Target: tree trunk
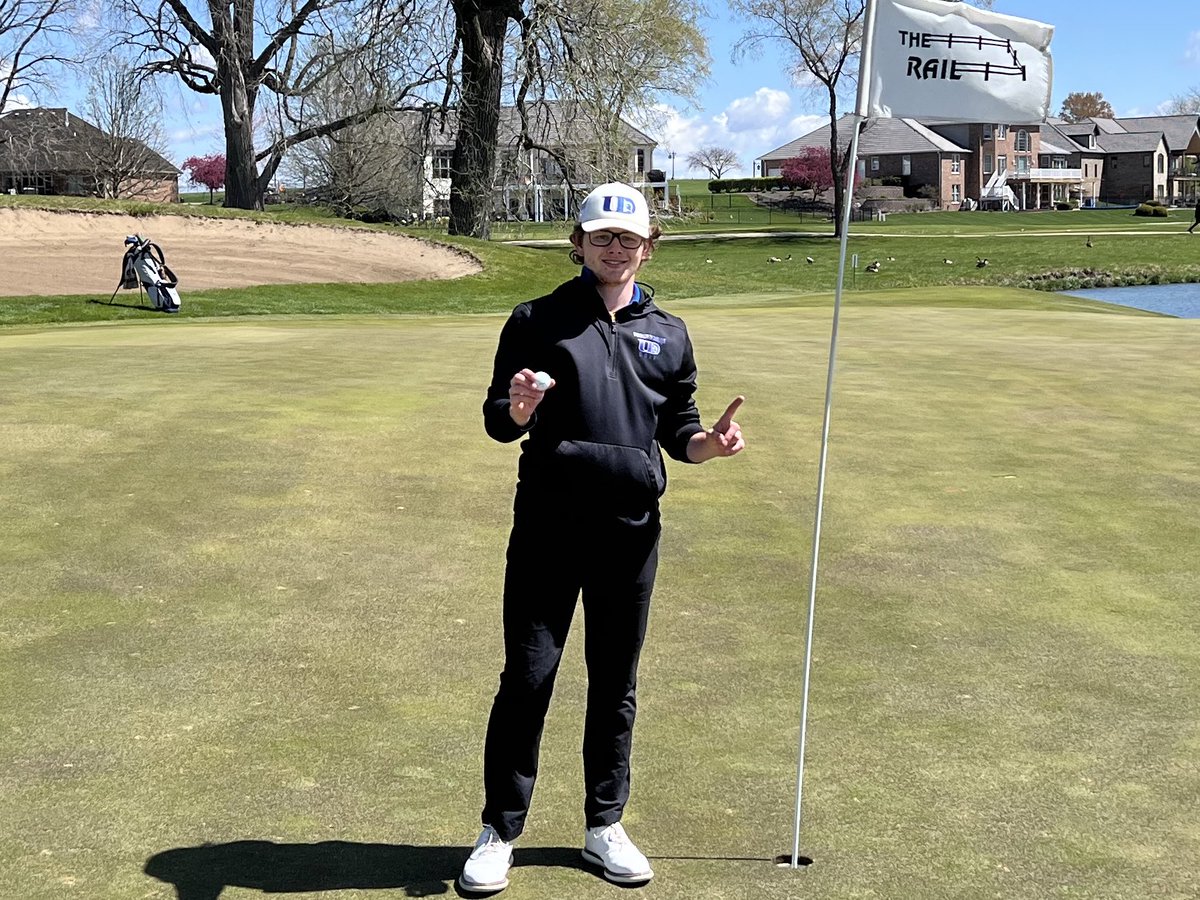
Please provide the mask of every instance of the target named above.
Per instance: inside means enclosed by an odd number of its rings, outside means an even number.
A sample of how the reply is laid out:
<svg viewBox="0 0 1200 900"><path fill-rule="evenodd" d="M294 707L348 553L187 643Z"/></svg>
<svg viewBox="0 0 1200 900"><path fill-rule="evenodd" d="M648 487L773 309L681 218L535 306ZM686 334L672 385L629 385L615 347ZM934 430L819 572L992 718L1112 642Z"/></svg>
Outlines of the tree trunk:
<svg viewBox="0 0 1200 900"><path fill-rule="evenodd" d="M835 89L830 86L829 91L831 132L830 139L830 162L833 179L834 209L834 237L841 237L843 226L843 211L846 200L845 195L845 173L842 164L849 151L844 154L839 151L838 140L837 100Z"/></svg>
<svg viewBox="0 0 1200 900"><path fill-rule="evenodd" d="M223 86L221 96L225 127L226 149L225 207L243 209L263 209L253 142L253 102L247 95L244 84Z"/></svg>
<svg viewBox="0 0 1200 900"><path fill-rule="evenodd" d="M489 235L493 202L493 184L497 147L503 67L504 38L512 5L511 0L453 0L457 31L462 50L462 82L458 129L452 160L449 233L486 239Z"/></svg>
<svg viewBox="0 0 1200 900"><path fill-rule="evenodd" d="M258 83L247 79L249 60L253 58L253 20L248 11L235 3L231 16L213 14L213 32L222 49L217 65L226 141L226 170L224 206L228 208L263 209L263 204L254 147L253 125Z"/></svg>

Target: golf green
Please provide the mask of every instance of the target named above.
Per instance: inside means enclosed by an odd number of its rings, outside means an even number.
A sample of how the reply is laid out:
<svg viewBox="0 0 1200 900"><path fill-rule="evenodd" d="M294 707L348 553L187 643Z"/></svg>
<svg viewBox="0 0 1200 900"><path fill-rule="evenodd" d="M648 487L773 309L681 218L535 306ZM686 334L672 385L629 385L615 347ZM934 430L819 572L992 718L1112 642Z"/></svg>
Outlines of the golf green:
<svg viewBox="0 0 1200 900"><path fill-rule="evenodd" d="M842 317L816 617L802 852L816 863L796 872L771 863L790 849L809 566L830 309L776 299L666 305L688 319L701 369L700 407L711 420L740 392L748 452L698 467L669 464L662 561L641 674L632 799L624 822L657 871L647 898L1185 898L1200 894L1200 776L1197 470L1197 321L1057 309L848 304ZM488 441L478 413L502 316L143 322L0 332L0 895L16 897L445 896L478 829L482 735L501 657L499 593L518 448ZM543 743L542 776L505 898L613 897L618 890L581 867L582 641L572 636Z"/></svg>

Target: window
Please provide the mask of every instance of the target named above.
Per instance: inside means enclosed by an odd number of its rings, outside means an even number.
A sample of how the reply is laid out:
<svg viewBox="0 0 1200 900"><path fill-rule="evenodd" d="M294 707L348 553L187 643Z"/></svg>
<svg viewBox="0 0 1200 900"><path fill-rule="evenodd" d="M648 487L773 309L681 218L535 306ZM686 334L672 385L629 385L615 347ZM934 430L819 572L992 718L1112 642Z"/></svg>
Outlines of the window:
<svg viewBox="0 0 1200 900"><path fill-rule="evenodd" d="M951 185L951 201L956 203L961 201L961 187L958 183Z"/></svg>
<svg viewBox="0 0 1200 900"><path fill-rule="evenodd" d="M1028 152L1030 149L1030 139L1029 132L1025 130L1018 130L1016 138L1016 145L1015 149L1018 151L1024 151Z"/></svg>
<svg viewBox="0 0 1200 900"><path fill-rule="evenodd" d="M1008 159L1006 155L1001 155L997 157L997 171L1003 173L1008 171Z"/></svg>
<svg viewBox="0 0 1200 900"><path fill-rule="evenodd" d="M27 175L14 175L9 176L6 183L7 189L11 189L23 194L53 194L51 177L45 174Z"/></svg>
<svg viewBox="0 0 1200 900"><path fill-rule="evenodd" d="M961 154L953 154L951 157L951 169L950 167L951 174L960 174L961 170Z"/></svg>
<svg viewBox="0 0 1200 900"><path fill-rule="evenodd" d="M1157 170L1159 174L1163 174L1165 171L1165 156L1161 153L1157 155Z"/></svg>
<svg viewBox="0 0 1200 900"><path fill-rule="evenodd" d="M1043 168L1048 168L1050 165L1050 156L1046 154L1042 154L1039 158L1039 166Z"/></svg>
<svg viewBox="0 0 1200 900"><path fill-rule="evenodd" d="M989 154L983 157L983 171L985 175L990 175L994 170L994 161L992 156Z"/></svg>
<svg viewBox="0 0 1200 900"><path fill-rule="evenodd" d="M871 172L878 172L880 169L880 158L876 156L871 158Z"/></svg>
<svg viewBox="0 0 1200 900"><path fill-rule="evenodd" d="M989 124L985 124L983 127L983 139L989 141L993 138L992 126Z"/></svg>
<svg viewBox="0 0 1200 900"><path fill-rule="evenodd" d="M1151 155L1147 154L1143 154L1143 167L1150 167L1151 163Z"/></svg>
<svg viewBox="0 0 1200 900"><path fill-rule="evenodd" d="M640 174L646 172L645 157L645 150L639 147L636 151L636 167L635 171Z"/></svg>
<svg viewBox="0 0 1200 900"><path fill-rule="evenodd" d="M448 179L452 177L452 164L453 150L445 149L434 151L432 166L432 177L436 179Z"/></svg>
<svg viewBox="0 0 1200 900"><path fill-rule="evenodd" d="M1003 124L997 125L996 132L997 140L1006 140L1008 135L1008 125Z"/></svg>
<svg viewBox="0 0 1200 900"><path fill-rule="evenodd" d="M1017 156L1015 159L1017 174L1024 175L1028 175L1030 168L1030 156Z"/></svg>
<svg viewBox="0 0 1200 900"><path fill-rule="evenodd" d="M911 156L906 154L902 156L902 176L911 176Z"/></svg>

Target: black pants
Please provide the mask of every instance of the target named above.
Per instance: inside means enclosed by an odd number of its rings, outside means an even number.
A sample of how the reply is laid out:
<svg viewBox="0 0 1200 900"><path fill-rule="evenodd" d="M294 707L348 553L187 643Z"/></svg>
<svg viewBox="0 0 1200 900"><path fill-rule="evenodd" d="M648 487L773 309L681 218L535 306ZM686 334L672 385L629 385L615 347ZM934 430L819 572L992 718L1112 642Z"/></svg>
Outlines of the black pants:
<svg viewBox="0 0 1200 900"><path fill-rule="evenodd" d="M577 600L582 591L588 688L583 747L586 828L619 822L629 795L631 742L636 709L636 671L646 628L657 561L660 528L657 506L634 517L607 513L583 499L560 496L553 500L519 489L508 552L503 601L505 663L488 724L484 758L485 804L481 820L495 828L502 840L514 840L524 828L538 770L540 739L556 676Z"/></svg>

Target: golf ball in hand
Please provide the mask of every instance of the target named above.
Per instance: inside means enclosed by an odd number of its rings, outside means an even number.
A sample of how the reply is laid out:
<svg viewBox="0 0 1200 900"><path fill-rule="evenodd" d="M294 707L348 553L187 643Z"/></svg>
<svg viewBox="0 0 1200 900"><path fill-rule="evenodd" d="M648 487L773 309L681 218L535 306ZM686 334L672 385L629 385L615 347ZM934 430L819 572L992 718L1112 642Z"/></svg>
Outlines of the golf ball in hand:
<svg viewBox="0 0 1200 900"><path fill-rule="evenodd" d="M537 371L534 376L534 384L539 390L544 391L550 387L552 380L551 376L544 371Z"/></svg>

